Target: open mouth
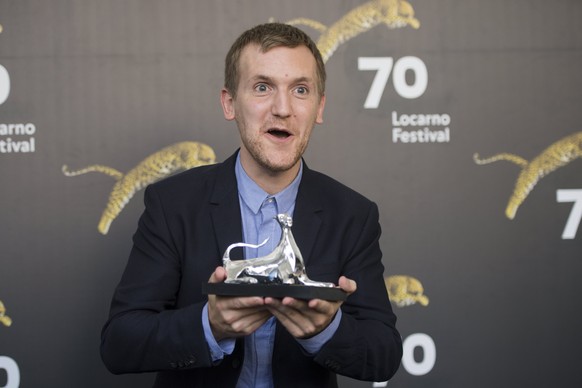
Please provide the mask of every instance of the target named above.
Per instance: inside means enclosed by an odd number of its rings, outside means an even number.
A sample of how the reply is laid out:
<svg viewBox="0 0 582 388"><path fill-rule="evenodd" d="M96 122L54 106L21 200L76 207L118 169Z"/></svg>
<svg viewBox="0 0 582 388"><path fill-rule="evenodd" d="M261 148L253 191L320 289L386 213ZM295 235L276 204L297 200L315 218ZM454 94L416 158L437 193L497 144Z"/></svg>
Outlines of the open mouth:
<svg viewBox="0 0 582 388"><path fill-rule="evenodd" d="M283 139L287 138L291 136L291 134L285 130L277 129L271 129L267 132L271 135L278 138Z"/></svg>

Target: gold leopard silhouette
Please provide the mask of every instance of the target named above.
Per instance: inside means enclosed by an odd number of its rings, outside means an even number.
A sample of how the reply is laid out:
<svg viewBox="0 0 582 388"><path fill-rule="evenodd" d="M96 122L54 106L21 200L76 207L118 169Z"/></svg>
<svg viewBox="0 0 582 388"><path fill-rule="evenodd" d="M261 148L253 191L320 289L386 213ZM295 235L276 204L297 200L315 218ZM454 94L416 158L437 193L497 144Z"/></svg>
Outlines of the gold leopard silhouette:
<svg viewBox="0 0 582 388"><path fill-rule="evenodd" d="M0 299L0 324L1 322L4 326L9 327L12 325L12 319L4 313L7 311L2 301Z"/></svg>
<svg viewBox="0 0 582 388"><path fill-rule="evenodd" d="M99 165L92 165L76 171L69 171L68 166L63 164L62 170L65 176L76 176L91 172L99 172L110 176L117 180L109 196L109 200L98 225L99 232L105 235L109 232L110 225L137 191L174 173L194 167L215 163L215 154L212 148L205 144L187 141L174 144L163 149L149 156L128 172L124 174L117 170L107 166Z"/></svg>
<svg viewBox="0 0 582 388"><path fill-rule="evenodd" d="M429 298L424 295L424 288L419 280L410 276L404 275L393 275L385 278L385 285L392 304L393 303L398 307L404 307L413 305L417 303L423 306L427 306L429 303Z"/></svg>
<svg viewBox="0 0 582 388"><path fill-rule="evenodd" d="M476 152L473 157L475 162L479 165L483 165L503 160L511 162L521 167L522 169L517 179L513 193L510 198L505 213L508 219L514 219L517 211L519 207L527 197L540 179L554 171L568 164L575 159L582 157L582 132L577 132L562 139L552 144L544 150L537 156L529 162L523 158L517 155L508 153L501 153L482 160Z"/></svg>
<svg viewBox="0 0 582 388"><path fill-rule="evenodd" d="M374 0L363 4L353 9L329 27L315 20L306 18L298 18L288 21L287 24L296 25L305 25L318 31L322 34L316 43L322 55L324 62L328 60L340 45L382 23L391 29L401 28L408 25L416 29L420 28L420 23L414 16L414 10L409 2L402 0Z"/></svg>

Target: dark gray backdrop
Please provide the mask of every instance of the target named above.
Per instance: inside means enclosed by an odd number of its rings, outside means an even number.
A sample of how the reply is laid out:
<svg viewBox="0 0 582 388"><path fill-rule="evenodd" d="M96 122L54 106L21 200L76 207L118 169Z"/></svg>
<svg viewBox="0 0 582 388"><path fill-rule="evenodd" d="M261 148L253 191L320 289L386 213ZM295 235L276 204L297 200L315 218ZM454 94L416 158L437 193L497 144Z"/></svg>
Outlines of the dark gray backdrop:
<svg viewBox="0 0 582 388"><path fill-rule="evenodd" d="M324 125L316 128L306 156L307 163L364 193L379 204L383 229L382 244L387 276L404 275L420 280L431 303L394 308L399 318L398 326L408 345L408 360L387 387L579 387L582 383L579 371L582 318L579 307L581 261L579 232L574 238L561 238L569 216L579 224L582 193L574 192L571 202L557 202L557 190L582 189L580 143L573 141L549 156L549 166L563 156L569 161L537 182L511 221L503 213L522 168L505 160L482 166L473 161L474 152L486 156L507 152L531 161L556 142L582 130L582 3L575 0L490 0L408 0L421 27L379 25L341 44L328 61L328 97ZM65 163L74 169L100 163L127 172L147 156L175 142L189 140L210 144L220 161L229 156L239 144L235 126L224 120L219 104L224 54L240 31L273 17L281 22L304 16L329 26L366 1L232 1L0 0L0 102L0 125L1 230L0 235L0 299L12 324L0 324L0 386L45 387L139 387L149 385L153 376L112 376L103 367L98 353L100 329L107 316L110 298L126 261L136 223L142 208L142 192L137 193L103 236L96 227L115 180L98 173L66 178L60 170ZM448 114L450 141L442 143L394 143L392 114ZM376 109L363 108L376 72L358 70L358 58L391 58L395 62ZM416 57L426 68L427 88L418 98L404 98L393 81L407 63L405 57ZM27 124L33 133L9 134L8 124ZM35 152L14 152L14 144L32 141ZM405 86L414 86L420 75L411 70L404 72ZM341 379L342 387L372 387L372 383ZM317 40L321 33L307 26L305 30ZM445 130L433 125L430 131Z"/></svg>

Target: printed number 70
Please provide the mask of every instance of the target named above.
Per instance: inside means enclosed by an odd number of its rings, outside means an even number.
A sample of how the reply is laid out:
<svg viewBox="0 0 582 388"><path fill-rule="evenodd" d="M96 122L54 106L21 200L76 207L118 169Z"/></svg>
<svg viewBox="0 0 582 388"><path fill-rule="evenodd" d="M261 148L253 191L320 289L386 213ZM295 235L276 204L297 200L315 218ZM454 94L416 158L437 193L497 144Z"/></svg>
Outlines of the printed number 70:
<svg viewBox="0 0 582 388"><path fill-rule="evenodd" d="M8 97L10 90L10 78L8 73L4 66L0 65L0 105L5 102L5 101Z"/></svg>
<svg viewBox="0 0 582 388"><path fill-rule="evenodd" d="M392 71L393 71L393 84L396 91L402 98L413 99L420 97L426 90L428 82L428 74L426 66L422 60L417 57L411 56L407 56L399 59L394 63L393 57L358 57L358 70L366 71L371 70L377 71L364 104L364 108L369 109L377 109L381 98ZM414 72L414 82L409 85L406 81L406 71Z"/></svg>
<svg viewBox="0 0 582 388"><path fill-rule="evenodd" d="M557 190L557 202L561 203L566 202L575 202L572 208L563 232L562 235L562 239L574 239L576 235L579 226L582 219L582 189L564 189L560 190Z"/></svg>

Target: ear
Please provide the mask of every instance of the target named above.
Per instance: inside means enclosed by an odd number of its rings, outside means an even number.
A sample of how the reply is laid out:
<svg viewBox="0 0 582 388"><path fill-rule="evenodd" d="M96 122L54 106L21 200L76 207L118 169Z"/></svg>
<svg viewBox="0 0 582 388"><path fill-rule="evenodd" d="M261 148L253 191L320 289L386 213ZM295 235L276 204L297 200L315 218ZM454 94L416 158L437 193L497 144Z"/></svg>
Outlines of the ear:
<svg viewBox="0 0 582 388"><path fill-rule="evenodd" d="M326 97L327 96L323 95L320 100L317 114L315 122L318 124L322 124L323 122L323 114L325 106L326 98Z"/></svg>
<svg viewBox="0 0 582 388"><path fill-rule="evenodd" d="M234 99L230 93L227 89L223 88L221 91L221 103L225 119L230 121L235 119Z"/></svg>

